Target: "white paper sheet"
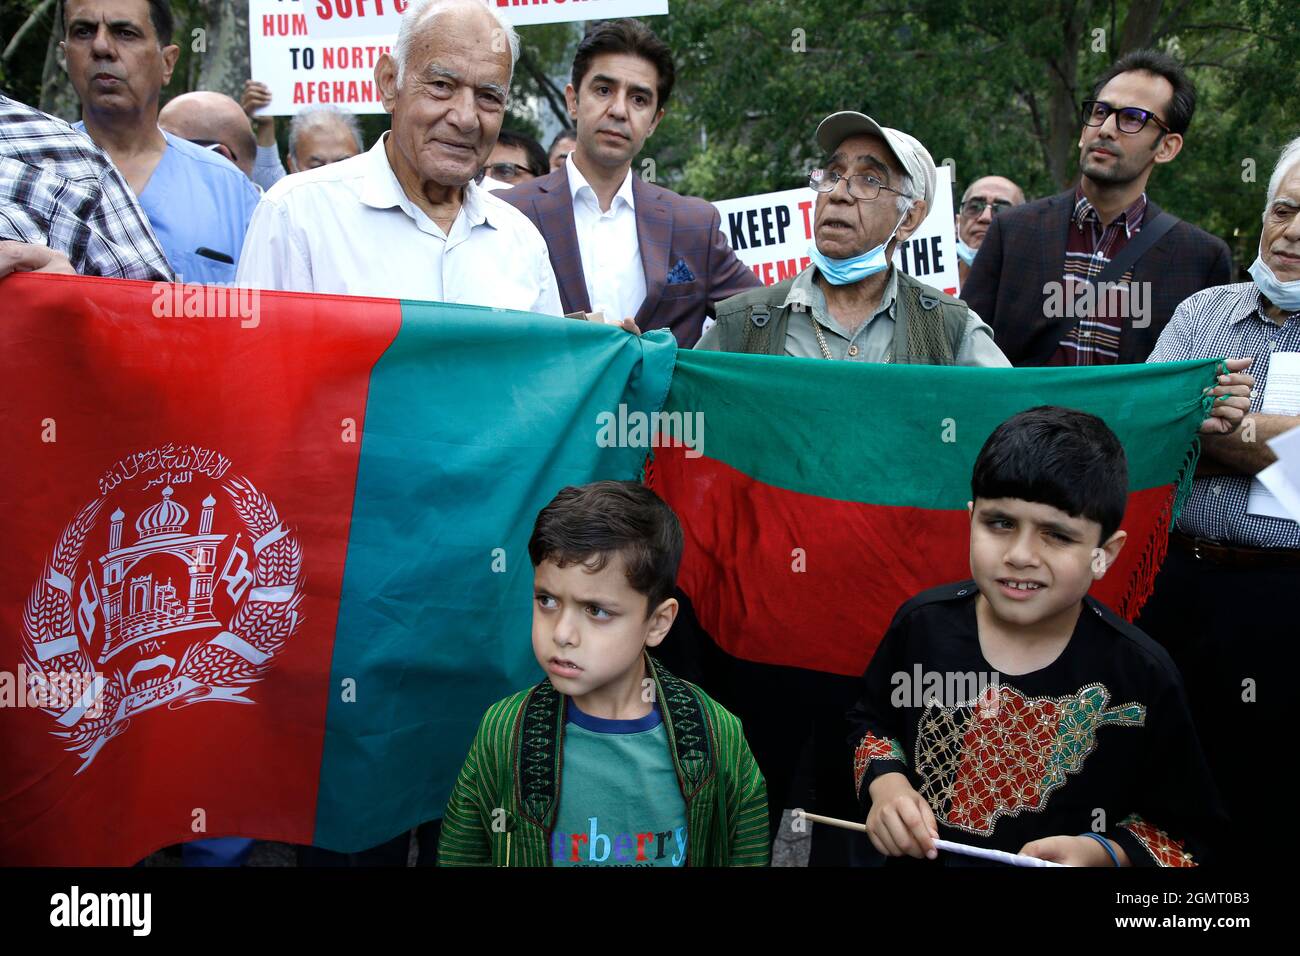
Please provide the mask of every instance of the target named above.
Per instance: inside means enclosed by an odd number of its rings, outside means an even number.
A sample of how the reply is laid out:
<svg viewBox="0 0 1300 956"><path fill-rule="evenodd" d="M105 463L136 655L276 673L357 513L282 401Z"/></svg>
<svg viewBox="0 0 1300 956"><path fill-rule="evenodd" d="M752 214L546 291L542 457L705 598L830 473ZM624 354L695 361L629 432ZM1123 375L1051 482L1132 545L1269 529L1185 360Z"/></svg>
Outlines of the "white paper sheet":
<svg viewBox="0 0 1300 956"><path fill-rule="evenodd" d="M1260 410L1261 414L1300 415L1300 352L1279 352L1271 356L1263 400ZM1247 508L1249 514L1295 521L1300 520L1295 509L1298 503L1283 483L1286 470L1278 467L1278 463L1260 473L1252 482ZM1269 446L1276 452L1275 439ZM1283 438L1295 431L1277 437Z"/></svg>
<svg viewBox="0 0 1300 956"><path fill-rule="evenodd" d="M1300 521L1300 426L1276 437L1268 442L1270 449L1279 457L1277 462L1260 472L1257 477L1264 486L1292 520Z"/></svg>

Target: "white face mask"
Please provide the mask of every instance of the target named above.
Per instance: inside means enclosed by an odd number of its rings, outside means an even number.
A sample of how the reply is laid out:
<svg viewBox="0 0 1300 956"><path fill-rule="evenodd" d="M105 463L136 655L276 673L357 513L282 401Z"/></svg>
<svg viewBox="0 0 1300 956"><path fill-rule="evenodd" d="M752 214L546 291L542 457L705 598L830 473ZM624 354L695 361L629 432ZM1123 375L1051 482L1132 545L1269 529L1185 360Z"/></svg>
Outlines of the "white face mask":
<svg viewBox="0 0 1300 956"><path fill-rule="evenodd" d="M957 241L957 254L961 261L969 267L972 265L978 250L970 247L958 236Z"/></svg>
<svg viewBox="0 0 1300 956"><path fill-rule="evenodd" d="M889 260L886 254L886 247L907 215L905 211L885 241L875 247L857 255L846 259L837 259L825 256L817 247L815 238L810 244L809 251L810 258L824 278L833 285L842 285L855 284L888 268Z"/></svg>
<svg viewBox="0 0 1300 956"><path fill-rule="evenodd" d="M1286 311L1300 311L1300 280L1293 280L1286 282L1279 280L1260 255L1248 270L1260 292L1277 307Z"/></svg>

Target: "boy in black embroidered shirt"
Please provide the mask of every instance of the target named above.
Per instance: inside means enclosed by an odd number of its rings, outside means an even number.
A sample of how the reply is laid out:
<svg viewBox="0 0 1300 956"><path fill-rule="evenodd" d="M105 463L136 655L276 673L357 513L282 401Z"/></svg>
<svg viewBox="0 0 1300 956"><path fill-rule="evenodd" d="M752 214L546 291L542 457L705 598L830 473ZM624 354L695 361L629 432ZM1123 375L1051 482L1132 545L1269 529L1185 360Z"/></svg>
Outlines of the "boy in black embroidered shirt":
<svg viewBox="0 0 1300 956"><path fill-rule="evenodd" d="M995 429L977 457L972 480L970 557L973 580L926 591L901 606L864 676L864 694L850 714L856 786L872 844L884 855L936 859L935 837L1078 866L1143 865L1188 866L1199 864L1223 823L1219 799L1195 734L1179 675L1164 649L1086 593L1118 555L1127 535L1119 529L1127 499L1127 467L1122 444L1099 417L1046 405L1016 415ZM970 858L944 853L944 863L962 865Z"/></svg>

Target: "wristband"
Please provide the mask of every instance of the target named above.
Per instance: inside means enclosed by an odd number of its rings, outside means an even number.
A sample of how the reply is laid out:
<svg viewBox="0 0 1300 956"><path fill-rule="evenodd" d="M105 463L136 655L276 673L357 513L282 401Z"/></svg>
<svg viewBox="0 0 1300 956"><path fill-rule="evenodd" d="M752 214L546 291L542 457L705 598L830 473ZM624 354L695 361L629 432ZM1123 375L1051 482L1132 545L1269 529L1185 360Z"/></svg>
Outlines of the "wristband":
<svg viewBox="0 0 1300 956"><path fill-rule="evenodd" d="M1080 836L1093 839L1100 843L1116 867L1122 866L1114 849L1106 838L1097 833L1090 831L1080 834Z"/></svg>

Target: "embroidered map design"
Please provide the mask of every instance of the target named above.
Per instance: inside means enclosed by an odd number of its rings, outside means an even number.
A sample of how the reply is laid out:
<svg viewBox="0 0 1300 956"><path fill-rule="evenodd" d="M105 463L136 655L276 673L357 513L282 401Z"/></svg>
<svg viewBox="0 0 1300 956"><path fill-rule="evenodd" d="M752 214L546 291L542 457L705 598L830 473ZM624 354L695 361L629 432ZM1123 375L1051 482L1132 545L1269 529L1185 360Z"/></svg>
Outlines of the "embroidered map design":
<svg viewBox="0 0 1300 956"><path fill-rule="evenodd" d="M1135 702L1107 709L1109 694L1102 684L1091 684L1072 696L1030 698L1005 685L998 686L996 703L985 698L952 708L932 705L922 717L918 726L916 767L925 769L920 792L945 824L977 834L990 834L1000 817L1044 809L1053 790L1063 785L1069 773L1077 772L1096 745L1096 731L1101 725L1143 726L1146 707Z"/></svg>

